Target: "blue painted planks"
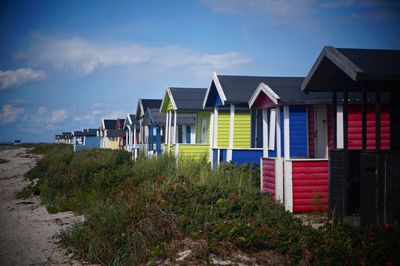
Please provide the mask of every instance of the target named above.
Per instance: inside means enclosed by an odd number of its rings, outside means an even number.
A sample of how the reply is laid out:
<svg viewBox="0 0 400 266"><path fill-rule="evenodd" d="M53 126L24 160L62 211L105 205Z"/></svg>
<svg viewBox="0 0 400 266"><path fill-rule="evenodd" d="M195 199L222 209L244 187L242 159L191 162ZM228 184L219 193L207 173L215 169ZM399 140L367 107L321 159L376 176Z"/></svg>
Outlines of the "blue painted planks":
<svg viewBox="0 0 400 266"><path fill-rule="evenodd" d="M258 165L260 161L260 159L263 155L263 151L261 150L235 150L235 148L232 152L232 160L236 165L249 164L256 164Z"/></svg>
<svg viewBox="0 0 400 266"><path fill-rule="evenodd" d="M293 157L307 157L307 112L305 106L289 106L290 132L290 155L293 159Z"/></svg>

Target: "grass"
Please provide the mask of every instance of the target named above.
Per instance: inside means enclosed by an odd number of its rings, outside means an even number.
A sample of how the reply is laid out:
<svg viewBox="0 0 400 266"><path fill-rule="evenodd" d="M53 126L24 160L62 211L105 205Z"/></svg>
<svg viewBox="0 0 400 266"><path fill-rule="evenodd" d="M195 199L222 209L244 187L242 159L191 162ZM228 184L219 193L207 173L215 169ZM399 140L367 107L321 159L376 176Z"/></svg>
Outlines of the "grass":
<svg viewBox="0 0 400 266"><path fill-rule="evenodd" d="M152 257L170 257L177 252L171 243L187 238L207 243L196 256L207 262L208 255L217 251L222 243L230 243L241 250L273 250L286 256L289 264L318 265L395 265L400 264L399 241L399 228L394 225L383 227L374 227L364 231L344 225L341 221L328 223L316 229L303 225L302 221L283 209L281 205L273 203L269 195L259 193L259 169L246 166L236 167L231 164L223 165L213 172L205 161L180 161L178 166L173 157L162 156L150 159L141 157L135 162L129 161L129 154L125 152L98 149L73 153L70 146L56 145L48 145L33 149L37 152L42 152L46 155L26 176L31 179L38 178L37 189L50 212L72 210L85 215L85 223L77 225L62 234L60 238L62 244L72 249L78 256L97 263L118 265L123 264L134 265L144 263Z"/></svg>

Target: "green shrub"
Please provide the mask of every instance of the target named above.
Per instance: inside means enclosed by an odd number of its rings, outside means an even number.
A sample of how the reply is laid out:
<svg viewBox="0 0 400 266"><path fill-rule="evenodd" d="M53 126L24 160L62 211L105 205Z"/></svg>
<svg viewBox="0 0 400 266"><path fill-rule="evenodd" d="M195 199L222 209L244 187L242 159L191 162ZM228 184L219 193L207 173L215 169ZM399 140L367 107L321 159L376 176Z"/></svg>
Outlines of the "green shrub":
<svg viewBox="0 0 400 266"><path fill-rule="evenodd" d="M67 147L55 145L45 147L45 157L26 176L32 179L39 177L38 187L43 201L47 203L49 212L71 210L83 213L86 219L84 224L75 226L70 230L63 233L60 237L62 243L75 251L79 256L101 264L123 264L134 265L144 263L152 256L167 257L175 253L168 245L173 241L185 238L200 239L209 243L195 255L207 262L207 253L215 251L219 242L230 242L243 249L257 250L272 249L287 256L291 264L316 265L395 265L400 264L398 248L400 241L399 227L395 225L361 231L338 222L328 223L316 230L303 225L302 221L283 209L281 205L273 202L270 195L259 193L259 168L245 165L238 168L232 164L224 164L212 171L209 164L205 161L180 160L178 165L174 157L164 156L156 158L139 157L138 161L130 162L128 153L119 151L99 150L82 151L74 153Z"/></svg>

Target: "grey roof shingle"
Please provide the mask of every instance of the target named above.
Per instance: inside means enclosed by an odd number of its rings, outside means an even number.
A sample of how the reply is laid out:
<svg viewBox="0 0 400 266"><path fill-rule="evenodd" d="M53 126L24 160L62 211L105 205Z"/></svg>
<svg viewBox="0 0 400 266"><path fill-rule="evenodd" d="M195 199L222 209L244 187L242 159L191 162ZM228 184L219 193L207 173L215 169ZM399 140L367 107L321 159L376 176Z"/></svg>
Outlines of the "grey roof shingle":
<svg viewBox="0 0 400 266"><path fill-rule="evenodd" d="M83 135L86 136L97 136L97 129L89 128L88 129L84 129L83 131Z"/></svg>
<svg viewBox="0 0 400 266"><path fill-rule="evenodd" d="M162 113L159 112L159 108L148 108L144 117L143 124L144 125L146 126L150 124L153 124L165 126L166 122L166 115Z"/></svg>
<svg viewBox="0 0 400 266"><path fill-rule="evenodd" d="M226 97L227 103L240 104L247 104L252 95L257 88L260 83L266 81L267 77L257 76L238 76L222 75L218 75L218 79L220 83Z"/></svg>
<svg viewBox="0 0 400 266"><path fill-rule="evenodd" d="M266 77L263 82L271 88L280 98L279 103L284 104L314 104L331 103L331 94L327 92L323 92L313 93L307 94L301 91L301 85L304 78L296 77Z"/></svg>
<svg viewBox="0 0 400 266"><path fill-rule="evenodd" d="M116 128L116 124L117 120L115 119L104 119L104 125L106 130L114 129Z"/></svg>
<svg viewBox="0 0 400 266"><path fill-rule="evenodd" d="M173 87L169 87L170 90L175 103L178 110L202 110L203 108L203 102L207 89L205 88L189 88Z"/></svg>
<svg viewBox="0 0 400 266"><path fill-rule="evenodd" d="M106 137L110 137L115 138L119 136L120 130L114 129L110 130L107 130L106 133Z"/></svg>
<svg viewBox="0 0 400 266"><path fill-rule="evenodd" d="M83 132L81 131L73 131L73 135L76 136L83 136Z"/></svg>
<svg viewBox="0 0 400 266"><path fill-rule="evenodd" d="M339 48L335 48L331 46L325 46L302 84L302 91L325 91L336 90L346 88L350 91L359 91L363 89L372 90L378 89L383 90L400 89L400 50L359 49Z"/></svg>
<svg viewBox="0 0 400 266"><path fill-rule="evenodd" d="M138 101L136 113L136 118L138 121L141 117L141 116L145 114L147 109L150 108L160 108L162 101L161 99L143 99L139 98ZM143 111L142 109L143 107Z"/></svg>

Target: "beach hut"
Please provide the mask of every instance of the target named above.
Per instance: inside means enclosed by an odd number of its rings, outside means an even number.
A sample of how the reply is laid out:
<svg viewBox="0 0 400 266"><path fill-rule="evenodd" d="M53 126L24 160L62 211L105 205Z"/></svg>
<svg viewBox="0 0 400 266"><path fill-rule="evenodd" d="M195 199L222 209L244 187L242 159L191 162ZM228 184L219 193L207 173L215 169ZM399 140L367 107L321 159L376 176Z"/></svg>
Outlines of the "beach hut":
<svg viewBox="0 0 400 266"><path fill-rule="evenodd" d="M71 144L72 146L73 142L73 138L74 140L72 132L62 132L61 138L60 139L60 143L63 144Z"/></svg>
<svg viewBox="0 0 400 266"><path fill-rule="evenodd" d="M147 148L146 146L148 139L149 132L148 131L148 127L144 126L143 123L144 117L146 112L148 108L155 108L159 109L161 104L162 100L158 99L143 99L139 98L137 103L136 112L135 116L137 121L139 122L139 136L138 143L135 147L144 152L145 152Z"/></svg>
<svg viewBox="0 0 400 266"><path fill-rule="evenodd" d="M72 132L73 140L73 145L82 145L83 141L83 132L81 131L74 131Z"/></svg>
<svg viewBox="0 0 400 266"><path fill-rule="evenodd" d="M125 150L126 142L126 137L124 129L124 125L125 119L121 119L117 118L116 121L115 129L117 130L118 134L118 149L121 150Z"/></svg>
<svg viewBox="0 0 400 266"><path fill-rule="evenodd" d="M203 107L213 109L210 121L211 142L210 143L212 151L211 161L213 166L217 165L222 162L232 162L238 165L245 164L259 164L259 160L263 153L262 147L259 146L260 141L252 141L252 125L255 120L256 112L251 113L248 104L249 100L260 83L269 78L268 77L250 76L239 76L217 75L214 71L203 102Z"/></svg>
<svg viewBox="0 0 400 266"><path fill-rule="evenodd" d="M146 154L151 156L152 155L161 155L163 151L163 146L165 139L165 116L159 112L159 108L148 108L143 118L142 126L146 128L147 135Z"/></svg>
<svg viewBox="0 0 400 266"><path fill-rule="evenodd" d="M249 101L249 105L253 112L252 135L252 142L259 147L263 147L263 155L260 161L261 191L271 193L273 198L283 203L286 210L298 212L321 210L326 210L328 206L328 148L332 146L332 129L330 121L331 116L330 95L326 93L315 93L308 95L300 91L303 78L299 77L268 77L261 82Z"/></svg>
<svg viewBox="0 0 400 266"><path fill-rule="evenodd" d="M120 134L119 129L116 128L117 123L117 119L105 119L103 118L101 123L99 129L98 133L100 138L100 148L113 149L119 149L119 140Z"/></svg>
<svg viewBox="0 0 400 266"><path fill-rule="evenodd" d="M132 153L132 158L135 159L137 158L137 149L135 149L136 145L138 142L140 131L140 125L138 120L136 120L136 115L132 114L127 114L124 123L125 138L126 138L125 150Z"/></svg>
<svg viewBox="0 0 400 266"><path fill-rule="evenodd" d="M160 112L164 113L167 121L166 132L166 149L173 152L177 158L186 158L197 159L206 158L208 161L210 152L209 138L210 110L204 110L202 106L206 91L206 88L187 88L167 87L160 109Z"/></svg>
<svg viewBox="0 0 400 266"><path fill-rule="evenodd" d="M333 149L330 153L329 179L329 208L336 217L342 217L359 215L362 227L372 224L392 223L400 220L400 141L398 137L400 133L400 50L346 49L327 46L321 52L302 85L302 90L306 92L322 91L331 92L333 107L332 120L333 134ZM357 93L360 103L358 107L352 107L349 103L349 93ZM341 108L336 108L340 104Z"/></svg>
<svg viewBox="0 0 400 266"><path fill-rule="evenodd" d="M82 139L80 143L75 143L74 146L74 151L78 151L83 150L98 148L100 147L100 140L98 135L98 131L99 130L95 129L87 128L89 129L84 129L81 131L80 132L82 133L81 136Z"/></svg>

